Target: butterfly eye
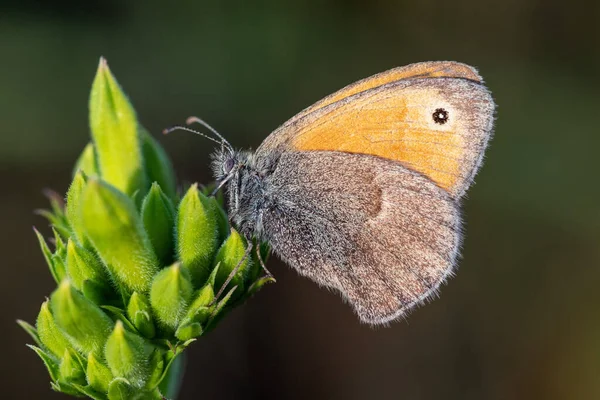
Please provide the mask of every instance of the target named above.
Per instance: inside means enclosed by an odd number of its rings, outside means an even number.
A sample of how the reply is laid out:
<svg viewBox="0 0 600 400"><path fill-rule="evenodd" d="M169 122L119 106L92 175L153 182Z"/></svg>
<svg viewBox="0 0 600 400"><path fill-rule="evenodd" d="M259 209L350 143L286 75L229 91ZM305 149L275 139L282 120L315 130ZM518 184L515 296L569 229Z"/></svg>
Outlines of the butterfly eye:
<svg viewBox="0 0 600 400"><path fill-rule="evenodd" d="M445 124L448 120L449 119L449 115L448 111L443 108L437 108L433 113L432 115L434 122L441 125Z"/></svg>
<svg viewBox="0 0 600 400"><path fill-rule="evenodd" d="M225 174L228 174L233 169L234 165L234 160L231 158L230 158L226 160L223 166Z"/></svg>

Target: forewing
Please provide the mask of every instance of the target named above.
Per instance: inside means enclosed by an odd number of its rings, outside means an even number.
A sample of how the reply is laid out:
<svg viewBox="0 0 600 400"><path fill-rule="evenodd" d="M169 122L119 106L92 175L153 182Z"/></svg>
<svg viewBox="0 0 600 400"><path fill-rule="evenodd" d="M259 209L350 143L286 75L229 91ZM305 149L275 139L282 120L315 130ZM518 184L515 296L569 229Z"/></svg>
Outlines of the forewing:
<svg viewBox="0 0 600 400"><path fill-rule="evenodd" d="M477 171L492 131L494 102L476 72L463 64L452 63L444 69L437 70L429 66L429 74L401 74L388 71L343 89L302 112L280 127L268 137L257 151L259 155L267 152L304 151L334 151L373 155L396 161L426 176L457 199L463 195ZM412 67L416 71L423 69Z"/></svg>
<svg viewBox="0 0 600 400"><path fill-rule="evenodd" d="M261 221L265 235L278 255L302 274L325 286L338 289L354 308L361 319L367 323L380 324L397 318L434 293L453 267L460 239L460 219L455 201L444 191L427 178L395 162L368 155L324 151L312 152L286 152L281 157L277 168L271 177L270 205L262 214Z"/></svg>

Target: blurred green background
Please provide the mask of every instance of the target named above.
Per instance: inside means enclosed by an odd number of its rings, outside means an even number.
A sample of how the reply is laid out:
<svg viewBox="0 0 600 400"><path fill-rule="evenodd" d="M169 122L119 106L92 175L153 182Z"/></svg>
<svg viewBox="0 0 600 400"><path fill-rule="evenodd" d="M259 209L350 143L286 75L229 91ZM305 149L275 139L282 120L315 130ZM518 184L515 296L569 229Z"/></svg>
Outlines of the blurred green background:
<svg viewBox="0 0 600 400"><path fill-rule="evenodd" d="M47 223L31 211L48 206L42 188L66 192L75 158L88 140L87 100L99 56L104 55L149 130L158 136L161 129L195 114L207 120L238 147L257 147L269 132L304 107L348 83L392 67L425 60L457 60L479 67L498 104L497 129L483 168L464 203L467 232L459 273L441 290L441 297L389 328L374 329L361 325L337 295L323 290L273 259L269 265L279 281L227 318L216 331L192 346L181 399L366 399L600 399L600 250L600 190L596 175L599 169L600 3L585 0L425 1L359 1L281 2L277 1L229 2L228 6L190 1L179 2L98 0L76 1L3 0L0 4L0 203L2 274L0 279L2 350L2 398L58 399L64 396L51 392L43 363L24 345L30 338L13 322L18 318L34 321L42 301L54 287L30 226L35 225L48 235ZM188 182L209 182L210 142L190 134L180 133L158 138L172 157L179 176Z"/></svg>

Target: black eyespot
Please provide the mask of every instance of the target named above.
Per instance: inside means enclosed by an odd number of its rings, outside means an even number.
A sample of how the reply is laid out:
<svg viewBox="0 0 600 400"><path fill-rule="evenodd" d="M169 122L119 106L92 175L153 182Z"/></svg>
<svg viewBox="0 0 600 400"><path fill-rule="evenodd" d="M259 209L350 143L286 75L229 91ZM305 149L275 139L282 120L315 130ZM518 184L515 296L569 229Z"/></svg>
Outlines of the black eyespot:
<svg viewBox="0 0 600 400"><path fill-rule="evenodd" d="M448 121L449 117L449 112L442 108L437 108L432 115L434 122L441 125L445 124Z"/></svg>
<svg viewBox="0 0 600 400"><path fill-rule="evenodd" d="M235 161L231 158L230 158L226 160L223 166L224 170L224 171L227 175L233 169Z"/></svg>

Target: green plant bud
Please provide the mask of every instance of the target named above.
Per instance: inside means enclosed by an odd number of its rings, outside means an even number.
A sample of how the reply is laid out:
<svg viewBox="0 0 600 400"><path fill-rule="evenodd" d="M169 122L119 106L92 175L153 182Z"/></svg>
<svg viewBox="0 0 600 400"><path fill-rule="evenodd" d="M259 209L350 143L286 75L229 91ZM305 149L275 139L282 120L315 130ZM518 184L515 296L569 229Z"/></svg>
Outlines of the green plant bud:
<svg viewBox="0 0 600 400"><path fill-rule="evenodd" d="M209 203L213 210L217 218L218 229L219 235L219 241L221 242L227 238L230 233L230 226L229 221L227 215L222 207L216 197L208 197Z"/></svg>
<svg viewBox="0 0 600 400"><path fill-rule="evenodd" d="M124 329L122 321L117 321L113 330L106 342L105 351L105 358L110 369L113 375L127 379L130 384L135 387L140 388L144 387L152 372L150 363L153 347L141 337Z"/></svg>
<svg viewBox="0 0 600 400"><path fill-rule="evenodd" d="M67 200L66 215L72 230L73 234L80 245L89 249L91 245L84 231L80 212L81 196L87 180L86 175L80 170L75 175L67 193Z"/></svg>
<svg viewBox="0 0 600 400"><path fill-rule="evenodd" d="M214 299L215 294L213 286L211 284L207 284L207 285L198 291L188 310L186 317L195 322L203 323L207 320L210 315L212 309L211 305Z"/></svg>
<svg viewBox="0 0 600 400"><path fill-rule="evenodd" d="M129 382L129 381L121 377L117 377L110 383L107 395L109 400L131 400L134 396L136 391Z"/></svg>
<svg viewBox="0 0 600 400"><path fill-rule="evenodd" d="M69 239L67 246L67 272L74 287L80 291L84 291L84 284L89 285L95 283L99 290L103 287L108 280L108 277L102 263L98 260L94 254L84 248L79 246ZM101 299L90 299L93 301ZM106 287L107 291L110 287Z"/></svg>
<svg viewBox="0 0 600 400"><path fill-rule="evenodd" d="M155 328L152 320L150 303L144 295L134 292L131 297L127 309L127 314L128 318L139 332L145 337L149 339L153 338L155 334Z"/></svg>
<svg viewBox="0 0 600 400"><path fill-rule="evenodd" d="M63 262L66 258L66 246L58 230L56 230L54 226L52 229L54 234L55 248L56 246L54 255L59 257L63 259Z"/></svg>
<svg viewBox="0 0 600 400"><path fill-rule="evenodd" d="M174 170L171 162L164 150L160 145L144 128L140 128L139 134L142 142L142 151L145 163L146 172L150 182L157 182L165 193L171 200L176 201L176 182Z"/></svg>
<svg viewBox="0 0 600 400"><path fill-rule="evenodd" d="M45 348L49 350L52 354L58 358L62 357L62 356L67 349L71 347L67 338L56 324L54 317L50 311L49 302L45 301L42 305L36 323L37 330L39 337Z"/></svg>
<svg viewBox="0 0 600 400"><path fill-rule="evenodd" d="M54 292L51 296L50 303L52 313L58 326L62 331L66 333L72 345L84 353L97 352L101 351L108 336L112 330L113 322L99 307L86 298L72 286L69 280L64 280Z"/></svg>
<svg viewBox="0 0 600 400"><path fill-rule="evenodd" d="M93 143L89 142L86 146L76 162L73 172L74 177L78 171L82 171L85 175L90 176L100 176L99 172L97 160Z"/></svg>
<svg viewBox="0 0 600 400"><path fill-rule="evenodd" d="M175 335L179 340L184 341L201 336L203 332L202 326L199 322L188 321L181 324L176 331Z"/></svg>
<svg viewBox="0 0 600 400"><path fill-rule="evenodd" d="M59 369L60 377L59 379L68 383L84 384L86 383L85 372L84 368L78 358L74 355L70 349L66 349L60 361L60 365Z"/></svg>
<svg viewBox="0 0 600 400"><path fill-rule="evenodd" d="M150 190L144 200L142 206L142 218L144 226L152 244L154 251L162 265L168 265L173 262L174 254L174 229L175 209L170 199L163 192L158 183L154 182Z"/></svg>
<svg viewBox="0 0 600 400"><path fill-rule="evenodd" d="M63 263L56 265L53 259L53 255L48 246L45 240L39 231L35 227L34 229L35 233L38 239L42 252L47 263L52 276L56 282L56 283L60 283L65 277L66 273Z"/></svg>
<svg viewBox="0 0 600 400"><path fill-rule="evenodd" d="M162 325L170 331L174 331L184 315L193 293L193 288L187 269L177 263L169 267L164 269L157 274L152 284L150 295L150 301L154 314L158 319Z"/></svg>
<svg viewBox="0 0 600 400"><path fill-rule="evenodd" d="M250 259L249 255L246 255L246 248L245 241L235 229L231 229L231 233L219 250L215 258L215 264L220 263L215 283L215 289L219 290L234 269L242 262L235 274L228 285L228 288L235 286L242 288L244 283L244 278Z"/></svg>
<svg viewBox="0 0 600 400"><path fill-rule="evenodd" d="M37 210L36 213L46 218L50 222L54 229L58 231L62 237L67 238L70 234L70 227L65 215L64 199L59 194L47 188L44 192L45 196L49 199L52 211L44 210Z"/></svg>
<svg viewBox="0 0 600 400"><path fill-rule="evenodd" d="M90 353L88 356L86 373L87 383L96 391L103 393L107 393L108 391L109 385L113 378L113 376L110 370L104 363L100 361L94 353Z"/></svg>
<svg viewBox="0 0 600 400"><path fill-rule="evenodd" d="M89 102L90 116L90 126L100 172L103 179L128 195L140 190L145 192L147 183L145 172L140 140L138 134L138 125L135 112L132 106L109 69L105 59L101 58L93 84Z"/></svg>
<svg viewBox="0 0 600 400"><path fill-rule="evenodd" d="M195 287L203 286L209 274L213 258L219 243L217 217L208 198L198 191L197 185L192 185L180 203L177 221L177 249L179 258L185 267L189 269Z"/></svg>
<svg viewBox="0 0 600 400"><path fill-rule="evenodd" d="M152 246L144 230L142 222L132 201L125 195L106 183L90 177L82 195L82 221L87 235L95 247L99 255L112 274L113 278L130 290L144 292L149 289L153 276L158 270L158 261L153 251Z"/></svg>

